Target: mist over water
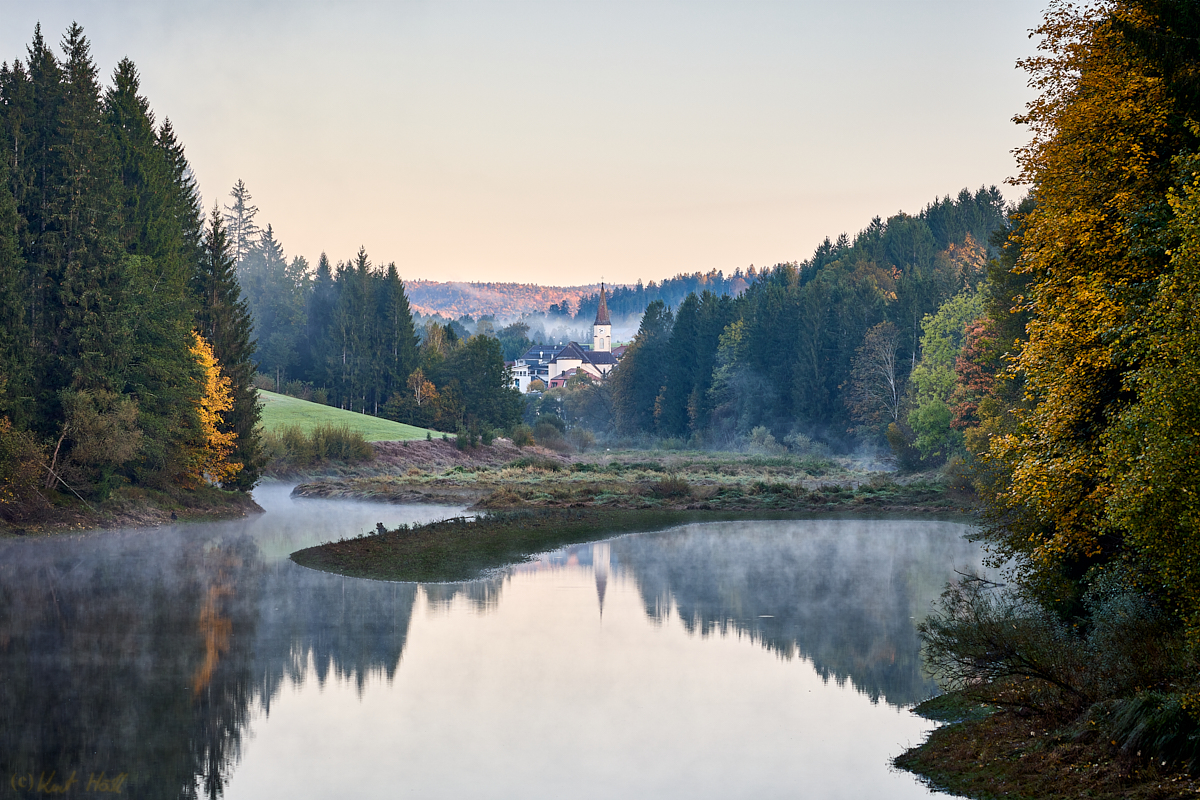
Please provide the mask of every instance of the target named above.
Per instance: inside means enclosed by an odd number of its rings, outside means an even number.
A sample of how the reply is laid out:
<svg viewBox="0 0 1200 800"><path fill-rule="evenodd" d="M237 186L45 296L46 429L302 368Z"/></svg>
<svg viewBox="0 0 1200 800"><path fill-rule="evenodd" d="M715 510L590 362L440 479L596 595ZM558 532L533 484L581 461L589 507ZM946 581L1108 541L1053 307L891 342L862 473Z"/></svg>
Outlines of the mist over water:
<svg viewBox="0 0 1200 800"><path fill-rule="evenodd" d="M265 487L255 494L268 513L236 522L0 542L0 778L67 779L124 775L126 797L368 797L538 797L921 796L928 792L911 777L888 769L888 760L929 728L903 708L934 690L921 671L914 624L956 569L978 568L981 552L962 538L963 526L948 522L819 520L704 524L565 548L482 581L458 584L396 584L344 578L300 568L285 558L296 548L401 522L449 516L460 509L290 499L287 487Z"/></svg>

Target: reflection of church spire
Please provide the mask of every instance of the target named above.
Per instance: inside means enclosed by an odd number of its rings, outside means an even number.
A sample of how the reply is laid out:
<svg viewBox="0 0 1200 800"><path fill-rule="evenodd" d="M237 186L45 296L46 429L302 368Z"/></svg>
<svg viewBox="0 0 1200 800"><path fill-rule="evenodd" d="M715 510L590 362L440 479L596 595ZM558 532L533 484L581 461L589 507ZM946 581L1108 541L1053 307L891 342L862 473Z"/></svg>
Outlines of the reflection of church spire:
<svg viewBox="0 0 1200 800"><path fill-rule="evenodd" d="M610 556L610 547L608 543L604 542L592 545L592 559L601 619L603 615L603 608L607 585Z"/></svg>

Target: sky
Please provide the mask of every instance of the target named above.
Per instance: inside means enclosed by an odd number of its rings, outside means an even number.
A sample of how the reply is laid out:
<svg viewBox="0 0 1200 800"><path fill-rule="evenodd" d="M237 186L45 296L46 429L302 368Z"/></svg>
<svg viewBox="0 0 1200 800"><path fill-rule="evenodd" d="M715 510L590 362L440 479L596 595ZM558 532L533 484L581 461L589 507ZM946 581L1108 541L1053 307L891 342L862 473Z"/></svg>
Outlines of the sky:
<svg viewBox="0 0 1200 800"><path fill-rule="evenodd" d="M141 71L143 92L160 120L168 116L184 145L209 209L241 178L288 255L350 259L361 245L377 265L394 262L405 279L524 282L559 285L658 280L680 273L723 271L806 259L824 238L860 231L875 216L918 212L937 197L995 184L1014 202L1024 189L1002 184L1017 172L1012 151L1029 137L1012 119L1033 96L1015 62L1036 52L1029 31L1038 24L1045 1L717 2L600 1L194 3L0 0L0 60L23 59L36 22L56 42L73 19L83 26L106 84L119 58L130 57Z"/></svg>

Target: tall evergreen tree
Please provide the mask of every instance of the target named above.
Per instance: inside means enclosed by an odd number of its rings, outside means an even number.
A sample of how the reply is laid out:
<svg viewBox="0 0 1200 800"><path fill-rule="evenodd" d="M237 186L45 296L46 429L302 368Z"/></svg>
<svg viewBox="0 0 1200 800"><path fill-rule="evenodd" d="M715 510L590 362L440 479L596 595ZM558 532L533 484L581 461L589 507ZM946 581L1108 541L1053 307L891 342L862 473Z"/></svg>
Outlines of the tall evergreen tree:
<svg viewBox="0 0 1200 800"><path fill-rule="evenodd" d="M246 303L241 294L219 207L214 204L205 241L205 255L193 283L193 289L199 304L197 319L199 330L212 347L223 374L230 379L230 391L233 401L232 411L225 416L221 430L235 432L237 439L232 458L244 466L231 483L231 487L248 490L257 482L263 462L258 424L261 411L256 390L252 382L254 374L253 357L255 346L251 338L252 322Z"/></svg>
<svg viewBox="0 0 1200 800"><path fill-rule="evenodd" d="M238 265L258 242L261 232L254 220L259 208L251 204L252 197L243 181L239 179L229 193L233 203L225 207L225 222L231 257L234 264Z"/></svg>

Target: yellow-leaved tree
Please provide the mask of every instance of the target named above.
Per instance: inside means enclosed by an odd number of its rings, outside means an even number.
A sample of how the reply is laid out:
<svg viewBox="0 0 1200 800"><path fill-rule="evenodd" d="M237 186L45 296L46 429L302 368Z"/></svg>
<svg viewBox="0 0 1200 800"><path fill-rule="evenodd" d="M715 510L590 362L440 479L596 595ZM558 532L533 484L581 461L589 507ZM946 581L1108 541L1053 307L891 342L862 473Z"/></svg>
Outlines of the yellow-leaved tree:
<svg viewBox="0 0 1200 800"><path fill-rule="evenodd" d="M1020 182L1030 185L1033 205L1018 236L1020 256L1015 270L1030 276L1030 291L1017 301L1032 318L1013 367L1024 381L1025 399L1008 407L1016 426L991 438L985 468L1005 474L992 503L1009 512L996 541L1042 583L1044 600L1074 603L1078 582L1090 567L1110 561L1125 550L1124 531L1106 512L1115 488L1104 443L1105 430L1138 397L1133 375L1139 363L1137 343L1148 290L1169 269L1166 236L1171 216L1168 193L1177 180L1176 157L1196 146L1184 106L1154 59L1138 46L1137 35L1158 31L1165 23L1138 0L1110 0L1081 6L1060 2L1052 5L1038 31L1043 37L1039 55L1023 63L1040 95L1017 120L1030 126L1033 141L1019 152Z"/></svg>
<svg viewBox="0 0 1200 800"><path fill-rule="evenodd" d="M229 378L223 375L211 346L199 333L193 332L192 354L200 368L201 389L196 409L200 427L200 437L190 456L184 479L186 485L194 487L204 482L216 484L229 480L242 469L242 464L230 459L236 443L236 432L221 432L222 415L233 407Z"/></svg>

